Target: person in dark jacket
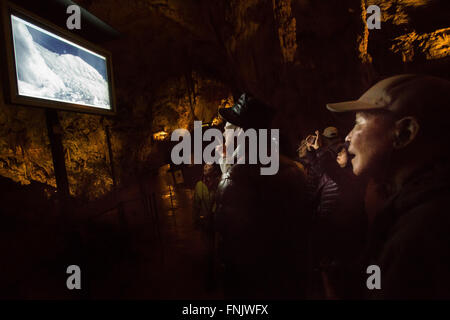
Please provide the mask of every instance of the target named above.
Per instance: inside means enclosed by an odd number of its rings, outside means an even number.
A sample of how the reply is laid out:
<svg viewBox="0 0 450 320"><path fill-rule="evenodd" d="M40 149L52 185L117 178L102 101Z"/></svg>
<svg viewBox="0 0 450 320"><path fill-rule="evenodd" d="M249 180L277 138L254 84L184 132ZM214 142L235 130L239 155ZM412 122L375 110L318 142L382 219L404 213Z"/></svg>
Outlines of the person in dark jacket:
<svg viewBox="0 0 450 320"><path fill-rule="evenodd" d="M358 100L327 105L328 109L335 112L351 111L356 113L355 126L345 139L350 143L349 152L353 157L352 162L354 175L371 177L384 186L390 196L383 209L377 214L371 227L368 245L359 265L359 270L355 269L355 287L359 289L363 298L396 299L450 299L450 216L448 212L448 200L450 196L449 152L447 147L450 136L448 128L448 121L450 114L450 81L435 77L420 75L401 75L388 78L377 83L361 96Z"/></svg>
<svg viewBox="0 0 450 320"><path fill-rule="evenodd" d="M333 270L338 266L351 264L358 258L365 244L367 224L367 220L364 211L364 183L353 175L348 161L346 145L342 143L336 143L319 148L318 152L316 168L320 168L320 176L318 185L313 199L316 210L314 214L310 239L310 264L314 271L310 284L310 294L312 298L326 298L327 294L323 279L325 271L327 273L328 281L333 283L338 294L346 297L351 296L344 280L340 274Z"/></svg>
<svg viewBox="0 0 450 320"><path fill-rule="evenodd" d="M348 285L344 274L339 271L343 268L347 268L355 263L361 254L366 244L368 222L364 207L364 198L366 187L366 181L354 175L350 163L346 143L337 143L329 147L327 152L323 153L319 160L325 174L335 187L330 191L324 190L324 205L326 214L320 218L320 233L325 240L321 254L324 260L321 264L320 269L323 280L325 271L329 282L334 286L333 292L343 298L353 298L355 294L354 289ZM333 198L332 205L327 204ZM325 295L327 291L323 282Z"/></svg>
<svg viewBox="0 0 450 320"><path fill-rule="evenodd" d="M217 190L216 228L222 238L220 253L225 267L224 278L225 299L300 299L305 297L306 281L306 238L310 215L310 211L305 190L305 176L295 163L284 156L279 157L279 171L273 175L260 175L261 164L234 164L225 169ZM268 128L270 123L270 115L265 114L267 106L261 102L244 94L232 108L219 110L221 116L227 121L244 130L251 128L261 129Z"/></svg>
<svg viewBox="0 0 450 320"><path fill-rule="evenodd" d="M328 127L324 129L322 135L317 129L314 135L309 135L304 141L303 153L300 157L300 159L307 169L307 187L308 193L312 201L316 201L316 207L320 207L322 203L322 195L330 195L323 202L323 207L324 211L328 211L330 206L333 207L336 201L337 195L337 191L335 183L325 173L322 165L324 156L329 160L327 156L331 147L341 142L337 128L333 127ZM335 162L335 158L330 161ZM321 192L326 189L325 193Z"/></svg>

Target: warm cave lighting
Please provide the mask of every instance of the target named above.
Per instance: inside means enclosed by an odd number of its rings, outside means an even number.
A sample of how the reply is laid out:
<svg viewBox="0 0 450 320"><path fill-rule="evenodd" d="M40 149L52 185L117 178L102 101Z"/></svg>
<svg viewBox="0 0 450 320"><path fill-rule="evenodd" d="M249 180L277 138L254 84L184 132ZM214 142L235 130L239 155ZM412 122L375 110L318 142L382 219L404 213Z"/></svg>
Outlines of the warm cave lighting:
<svg viewBox="0 0 450 320"><path fill-rule="evenodd" d="M216 117L212 120L212 126L217 126L221 124L222 123L222 119L218 116Z"/></svg>
<svg viewBox="0 0 450 320"><path fill-rule="evenodd" d="M153 134L153 139L156 141L161 141L165 140L168 136L168 133L164 131L160 131Z"/></svg>

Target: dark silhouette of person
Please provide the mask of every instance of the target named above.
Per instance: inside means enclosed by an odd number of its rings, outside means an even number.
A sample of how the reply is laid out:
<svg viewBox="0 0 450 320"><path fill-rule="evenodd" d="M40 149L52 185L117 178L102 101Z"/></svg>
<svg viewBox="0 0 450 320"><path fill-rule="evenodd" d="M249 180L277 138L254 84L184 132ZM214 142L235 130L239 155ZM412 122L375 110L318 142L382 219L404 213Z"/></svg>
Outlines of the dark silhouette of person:
<svg viewBox="0 0 450 320"><path fill-rule="evenodd" d="M216 227L222 238L220 249L222 260L225 268L224 275L224 290L226 299L300 299L305 297L306 284L307 232L311 212L305 189L305 178L301 170L292 160L280 155L278 172L273 175L261 175L260 169L263 164L236 163L224 169L217 191ZM244 93L232 108L219 110L220 115L229 123L243 130L269 128L272 115L271 109L266 104ZM269 138L265 141L258 135L258 143L276 143Z"/></svg>
<svg viewBox="0 0 450 320"><path fill-rule="evenodd" d="M334 291L341 297L350 297L354 294L351 287L347 288L346 282L339 270L355 262L359 256L365 244L367 227L367 219L364 213L364 183L361 179L357 179L353 173L349 164L346 145L337 140L337 130L335 136L326 138L328 143L314 143L310 151L313 155L309 172L316 180L315 187L310 195L314 207L314 211L309 240L309 268L311 269L309 283L309 297L315 299L327 298L327 288L324 277L335 287Z"/></svg>

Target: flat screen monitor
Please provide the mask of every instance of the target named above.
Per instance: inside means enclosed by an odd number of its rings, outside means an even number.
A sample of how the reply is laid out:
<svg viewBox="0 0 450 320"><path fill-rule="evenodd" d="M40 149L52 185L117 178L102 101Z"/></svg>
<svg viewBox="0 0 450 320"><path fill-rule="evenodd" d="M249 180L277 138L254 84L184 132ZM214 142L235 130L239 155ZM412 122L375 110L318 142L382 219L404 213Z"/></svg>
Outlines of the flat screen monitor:
<svg viewBox="0 0 450 320"><path fill-rule="evenodd" d="M4 14L4 23L6 39L6 53L9 70L10 98L12 103L90 113L109 114L115 112L112 75L112 63L110 53L82 39L78 38L69 32L51 24L28 12L8 4Z"/></svg>

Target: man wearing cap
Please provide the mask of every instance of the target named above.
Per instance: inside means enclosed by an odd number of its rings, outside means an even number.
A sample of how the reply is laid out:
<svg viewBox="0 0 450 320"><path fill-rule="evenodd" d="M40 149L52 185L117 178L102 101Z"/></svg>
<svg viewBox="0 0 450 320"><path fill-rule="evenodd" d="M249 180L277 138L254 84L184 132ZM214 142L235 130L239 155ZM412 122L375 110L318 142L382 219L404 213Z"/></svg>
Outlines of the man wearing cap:
<svg viewBox="0 0 450 320"><path fill-rule="evenodd" d="M435 77L418 75L399 75L380 81L363 94L358 100L327 105L328 109L334 112L354 112L356 119L354 127L345 139L349 144L349 154L355 156L352 160L353 171L356 176L368 176L384 187L389 197L383 208L376 216L371 228L368 245L360 271L365 274L358 284L365 297L388 299L450 299L450 218L448 202L450 198L449 139L448 121L450 113L450 81ZM368 265L376 265L380 267L381 283L380 288L369 286L365 280L371 275L366 273Z"/></svg>
<svg viewBox="0 0 450 320"><path fill-rule="evenodd" d="M222 166L223 174L217 190L216 229L223 239L219 249L225 268L224 277L225 298L244 299L297 299L304 298L306 278L306 232L310 213L305 190L305 181L302 171L289 159L279 156L279 171L274 175L260 175L261 164L236 163L227 168ZM260 129L270 128L271 112L267 105L244 93L233 107L219 110L220 115L237 130ZM257 141L259 146L270 141ZM226 136L227 140L234 137Z"/></svg>
<svg viewBox="0 0 450 320"><path fill-rule="evenodd" d="M340 140L337 127L331 127L324 128L322 135L325 141L325 146L329 146L336 143L340 142Z"/></svg>

